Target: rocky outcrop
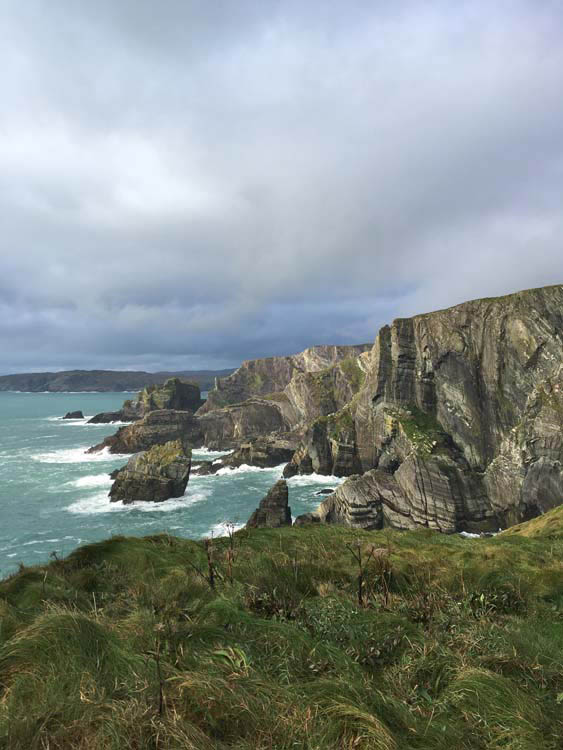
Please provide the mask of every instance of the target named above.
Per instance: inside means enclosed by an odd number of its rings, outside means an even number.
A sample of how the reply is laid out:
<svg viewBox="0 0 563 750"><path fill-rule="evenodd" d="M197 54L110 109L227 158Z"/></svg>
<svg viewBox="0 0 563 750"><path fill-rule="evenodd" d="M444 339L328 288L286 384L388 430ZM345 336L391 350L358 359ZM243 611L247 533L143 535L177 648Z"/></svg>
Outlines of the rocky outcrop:
<svg viewBox="0 0 563 750"><path fill-rule="evenodd" d="M205 436L205 444L211 448L222 449L236 447L243 441L270 434L285 434L300 435L312 420L333 413L345 405L358 391L365 376L365 367L368 360L366 352L358 356L350 356L322 370L311 372L294 369L292 377L284 390L248 398L243 402L212 410L208 404L198 412ZM326 347L334 356L350 349L345 347ZM307 360L301 362L301 366L319 365L321 360L314 358L311 363ZM284 381L289 372L284 370L279 382ZM248 375L249 368L240 368ZM292 358L282 358L286 364ZM357 350L362 347L350 347ZM245 380L248 390L250 385Z"/></svg>
<svg viewBox="0 0 563 750"><path fill-rule="evenodd" d="M446 310L395 321L381 330L372 349L363 386L346 408L350 422L327 434L320 419L309 429L288 471L329 470L344 445L351 453L346 471L369 472L370 503L381 504L381 519L395 526L426 525L446 531L509 525L545 511L563 501L563 370L563 286L554 286L519 293L505 297L468 302ZM345 507L348 490L341 489L326 501L332 508ZM358 514L334 510L325 517L338 517L354 524Z"/></svg>
<svg viewBox="0 0 563 750"><path fill-rule="evenodd" d="M290 428L290 424L284 415L284 411L277 401L258 398L252 398L241 404L211 411L202 415L200 411L197 415L205 446L211 449L217 450L230 449L250 440L274 433L286 433Z"/></svg>
<svg viewBox="0 0 563 750"><path fill-rule="evenodd" d="M242 465L256 466L262 468L272 468L288 462L294 453L296 446L296 440L271 436L246 442L230 454L221 459L222 467L238 467Z"/></svg>
<svg viewBox="0 0 563 750"><path fill-rule="evenodd" d="M357 452L354 421L349 409L345 408L341 411L326 417L322 417L316 420L307 429L299 447L284 470L284 476L289 477L299 474L307 474L314 473L338 476L348 476L362 471Z"/></svg>
<svg viewBox="0 0 563 750"><path fill-rule="evenodd" d="M109 424L117 422L133 422L143 418L141 412L133 407L131 401L126 401L120 410L112 412L104 412L94 415L88 422L88 424Z"/></svg>
<svg viewBox="0 0 563 750"><path fill-rule="evenodd" d="M133 422L143 418L147 414L153 411L164 410L189 411L196 412L204 402L201 398L199 386L193 383L185 382L176 377L167 379L162 385L154 384L145 387L139 394L135 401L126 400L120 410L112 412L102 412L89 420L90 424L121 422Z"/></svg>
<svg viewBox="0 0 563 750"><path fill-rule="evenodd" d="M88 453L94 453L108 448L110 453L121 454L135 453L148 450L154 445L162 445L171 441L179 440L186 450L203 444L203 437L198 420L191 412L185 411L162 410L151 412L137 422L120 428L116 434L107 437L100 443L89 449Z"/></svg>
<svg viewBox="0 0 563 750"><path fill-rule="evenodd" d="M125 504L136 502L162 502L170 498L179 497L184 494L190 476L190 453L186 454L183 444L178 440L161 445L157 445L145 452L137 454L130 459L125 467L118 472L109 494L111 502L121 502Z"/></svg>
<svg viewBox="0 0 563 750"><path fill-rule="evenodd" d="M170 378L162 385L152 385L144 388L140 393L137 402L139 410L144 414L154 411L168 409L182 411L197 411L204 402L201 398L199 386L193 383L183 381L178 378Z"/></svg>
<svg viewBox="0 0 563 750"><path fill-rule="evenodd" d="M217 378L215 388L209 392L207 401L199 412L202 414L226 406L241 403L252 397L278 393L283 391L295 375L302 373L319 372L345 359L353 358L370 349L370 345L365 344L354 346L315 346L295 355L245 361L236 371L226 378Z"/></svg>
<svg viewBox="0 0 563 750"><path fill-rule="evenodd" d="M84 416L82 411L78 410L77 411L67 412L63 418L65 420L84 419Z"/></svg>
<svg viewBox="0 0 563 750"><path fill-rule="evenodd" d="M291 526L292 522L291 514L291 510L288 504L288 488L286 480L279 480L269 491L261 501L258 508L253 512L246 525L247 528L278 528L284 526Z"/></svg>

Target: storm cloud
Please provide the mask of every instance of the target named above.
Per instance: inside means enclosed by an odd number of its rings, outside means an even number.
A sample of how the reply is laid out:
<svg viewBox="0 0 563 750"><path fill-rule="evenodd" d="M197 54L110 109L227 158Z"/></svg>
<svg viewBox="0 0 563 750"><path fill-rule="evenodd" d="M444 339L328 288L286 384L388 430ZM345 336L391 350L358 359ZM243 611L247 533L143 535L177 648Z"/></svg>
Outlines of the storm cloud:
<svg viewBox="0 0 563 750"><path fill-rule="evenodd" d="M559 2L293 2L100 0L90 3L3 0L0 30L0 317L1 371L87 367L169 369L234 366L243 358L294 352L314 343L356 343L373 340L379 326L395 317L428 311L473 298L563 281L563 9Z"/></svg>

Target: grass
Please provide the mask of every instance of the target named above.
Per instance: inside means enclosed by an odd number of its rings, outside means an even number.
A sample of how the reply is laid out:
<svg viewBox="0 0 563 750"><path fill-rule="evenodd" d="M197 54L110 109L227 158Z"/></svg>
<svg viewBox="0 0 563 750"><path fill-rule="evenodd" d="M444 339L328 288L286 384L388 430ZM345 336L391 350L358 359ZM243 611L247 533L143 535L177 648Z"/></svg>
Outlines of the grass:
<svg viewBox="0 0 563 750"><path fill-rule="evenodd" d="M341 749L412 750L561 750L563 731L563 517L560 509L491 539L464 539L423 530L411 532L358 532L341 527L319 526L241 531L211 544L214 585L210 586L207 550L203 543L161 535L141 539L120 537L79 548L68 557L43 567L24 568L0 584L0 748L8 750L146 750L191 748L199 750ZM384 571L368 553L372 544L389 552L390 566ZM364 550L362 606L358 602L358 565L352 551Z"/></svg>

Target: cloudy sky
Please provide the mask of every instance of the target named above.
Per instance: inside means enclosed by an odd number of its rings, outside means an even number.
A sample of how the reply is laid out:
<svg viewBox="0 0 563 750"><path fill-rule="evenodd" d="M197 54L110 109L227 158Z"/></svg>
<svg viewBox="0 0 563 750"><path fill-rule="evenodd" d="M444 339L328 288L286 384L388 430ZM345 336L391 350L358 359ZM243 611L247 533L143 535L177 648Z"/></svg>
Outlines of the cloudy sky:
<svg viewBox="0 0 563 750"><path fill-rule="evenodd" d="M561 2L394 2L311 0L149 0L0 0L0 372L79 367L178 369L233 366L245 358L297 351L311 344L371 341L380 325L394 318L435 309L473 298L563 281L563 6Z"/></svg>

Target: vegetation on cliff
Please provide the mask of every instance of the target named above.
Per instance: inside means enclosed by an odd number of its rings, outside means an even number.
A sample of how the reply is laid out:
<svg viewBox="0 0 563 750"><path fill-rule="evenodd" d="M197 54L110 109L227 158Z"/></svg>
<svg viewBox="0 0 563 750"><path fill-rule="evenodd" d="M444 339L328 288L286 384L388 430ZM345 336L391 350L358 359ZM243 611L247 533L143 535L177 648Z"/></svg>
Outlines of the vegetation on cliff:
<svg viewBox="0 0 563 750"><path fill-rule="evenodd" d="M144 539L118 538L83 547L45 567L25 568L0 584L0 747L12 750L57 749L173 749L370 748L411 750L560 749L563 732L563 521L559 510L495 538L469 539L424 531L366 533L340 527L307 527L242 531L229 538L202 543L162 535Z"/></svg>

